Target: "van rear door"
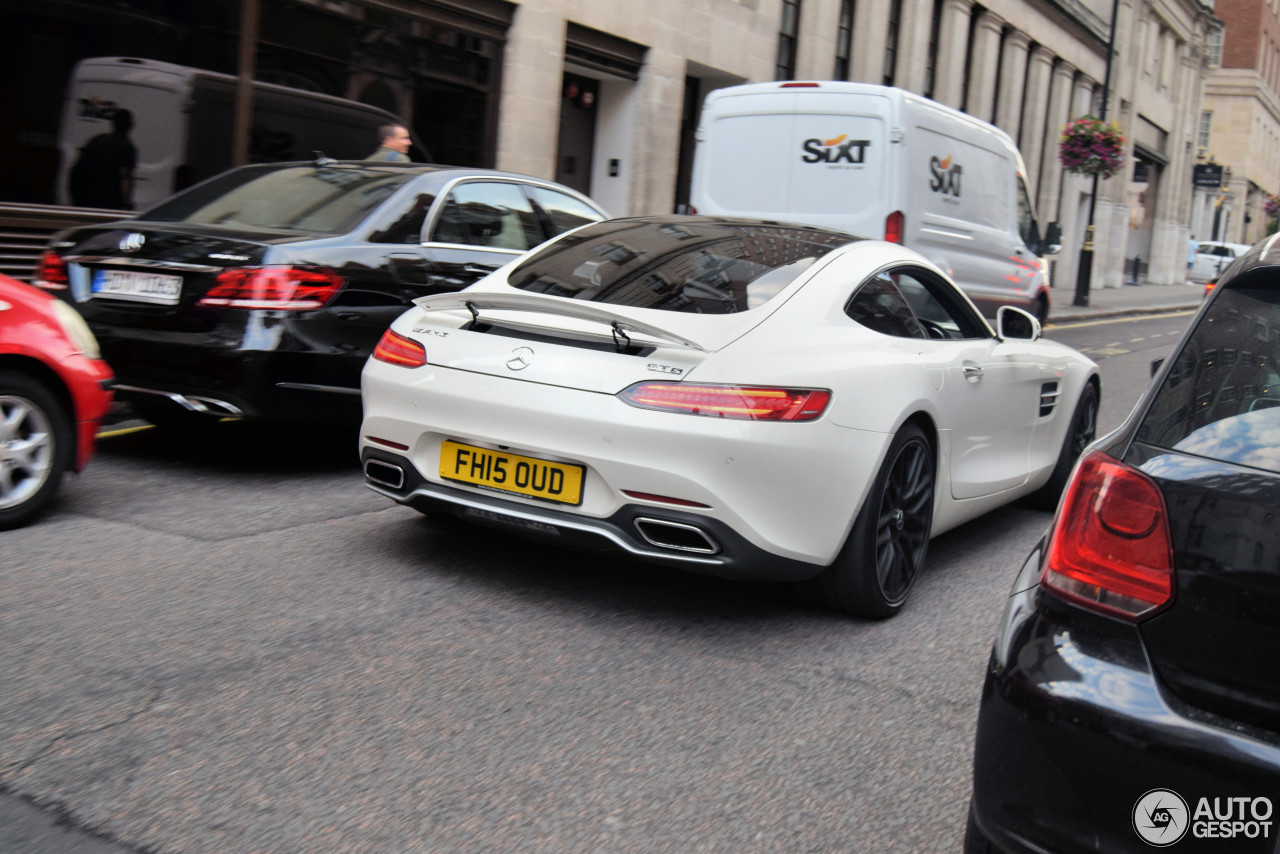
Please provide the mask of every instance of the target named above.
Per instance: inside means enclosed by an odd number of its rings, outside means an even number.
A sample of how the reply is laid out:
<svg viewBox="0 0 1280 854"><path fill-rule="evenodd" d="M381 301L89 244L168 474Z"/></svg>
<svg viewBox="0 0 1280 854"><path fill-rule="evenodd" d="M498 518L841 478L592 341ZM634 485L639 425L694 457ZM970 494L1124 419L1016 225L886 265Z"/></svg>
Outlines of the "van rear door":
<svg viewBox="0 0 1280 854"><path fill-rule="evenodd" d="M705 111L695 158L693 203L699 212L791 221L836 229L871 238L884 238L892 175L889 136L890 99L880 96L779 88L777 92L758 92L719 98Z"/></svg>

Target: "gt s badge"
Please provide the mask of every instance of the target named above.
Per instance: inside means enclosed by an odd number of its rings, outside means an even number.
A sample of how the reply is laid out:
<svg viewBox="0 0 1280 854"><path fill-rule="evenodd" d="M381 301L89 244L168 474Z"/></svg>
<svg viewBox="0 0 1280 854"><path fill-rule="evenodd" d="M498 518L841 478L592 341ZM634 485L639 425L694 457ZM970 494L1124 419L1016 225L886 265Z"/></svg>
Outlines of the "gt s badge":
<svg viewBox="0 0 1280 854"><path fill-rule="evenodd" d="M449 336L448 332L422 327L415 327L412 331L417 334L430 335L443 338Z"/></svg>
<svg viewBox="0 0 1280 854"><path fill-rule="evenodd" d="M675 375L682 375L685 369L672 366L655 363L648 363L647 369L654 372Z"/></svg>

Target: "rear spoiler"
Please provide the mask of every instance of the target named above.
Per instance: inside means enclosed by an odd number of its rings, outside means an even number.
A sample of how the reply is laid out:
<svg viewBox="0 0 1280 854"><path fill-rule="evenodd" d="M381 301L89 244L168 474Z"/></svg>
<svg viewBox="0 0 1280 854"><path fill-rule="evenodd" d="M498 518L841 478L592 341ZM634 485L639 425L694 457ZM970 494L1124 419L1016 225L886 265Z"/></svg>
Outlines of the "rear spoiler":
<svg viewBox="0 0 1280 854"><path fill-rule="evenodd" d="M702 345L658 327L609 310L596 303L538 294L508 294L477 292L454 292L425 296L413 300L414 304L425 311L468 311L476 319L481 311L513 311L548 314L601 323L613 327L615 338L619 333L632 332L702 352L708 352Z"/></svg>

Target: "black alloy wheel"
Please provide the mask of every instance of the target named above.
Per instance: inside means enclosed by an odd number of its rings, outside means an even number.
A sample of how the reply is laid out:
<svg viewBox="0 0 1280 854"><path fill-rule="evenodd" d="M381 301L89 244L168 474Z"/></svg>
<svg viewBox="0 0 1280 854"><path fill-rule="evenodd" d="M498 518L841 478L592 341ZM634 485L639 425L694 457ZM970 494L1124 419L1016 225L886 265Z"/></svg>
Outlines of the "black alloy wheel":
<svg viewBox="0 0 1280 854"><path fill-rule="evenodd" d="M806 583L827 606L859 616L881 619L895 615L906 601L923 566L929 543L934 504L935 468L933 449L921 427L909 423L896 435L842 551L833 564L816 578Z"/></svg>
<svg viewBox="0 0 1280 854"><path fill-rule="evenodd" d="M1083 451L1096 437L1096 427L1099 405L1098 386L1087 380L1066 435L1057 461L1048 481L1038 490L1029 496L1029 502L1036 508L1052 511L1056 509L1059 500L1077 461Z"/></svg>

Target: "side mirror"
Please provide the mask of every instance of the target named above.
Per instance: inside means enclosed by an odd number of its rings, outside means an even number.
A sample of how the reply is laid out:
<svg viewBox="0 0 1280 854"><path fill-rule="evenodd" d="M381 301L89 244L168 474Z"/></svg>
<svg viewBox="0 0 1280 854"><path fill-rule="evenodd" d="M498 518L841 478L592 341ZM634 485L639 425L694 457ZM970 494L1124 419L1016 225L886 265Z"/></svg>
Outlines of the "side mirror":
<svg viewBox="0 0 1280 854"><path fill-rule="evenodd" d="M1039 254L1044 255L1054 255L1059 253L1062 249L1061 242L1061 230L1059 222L1055 221L1050 223L1046 226L1045 235L1041 242Z"/></svg>
<svg viewBox="0 0 1280 854"><path fill-rule="evenodd" d="M1039 322L1033 315L1026 311L1012 306L1002 306L998 309L996 318L997 334L1001 339L1037 340L1041 334L1041 327Z"/></svg>
<svg viewBox="0 0 1280 854"><path fill-rule="evenodd" d="M1155 377L1166 358L1162 357L1152 360L1150 367L1150 377Z"/></svg>

